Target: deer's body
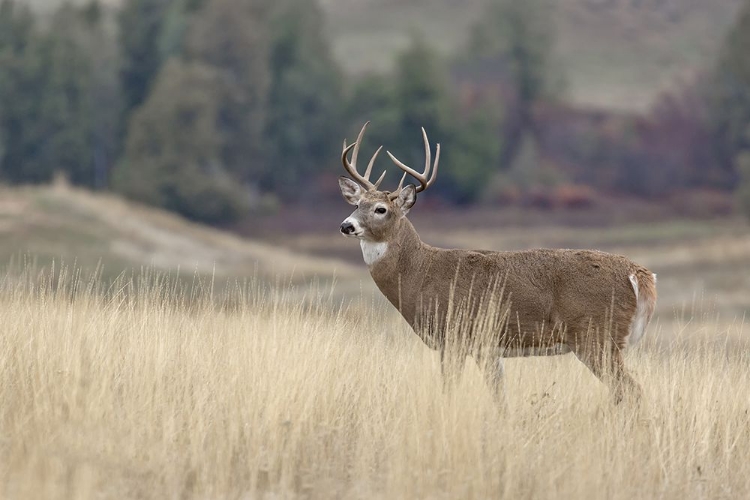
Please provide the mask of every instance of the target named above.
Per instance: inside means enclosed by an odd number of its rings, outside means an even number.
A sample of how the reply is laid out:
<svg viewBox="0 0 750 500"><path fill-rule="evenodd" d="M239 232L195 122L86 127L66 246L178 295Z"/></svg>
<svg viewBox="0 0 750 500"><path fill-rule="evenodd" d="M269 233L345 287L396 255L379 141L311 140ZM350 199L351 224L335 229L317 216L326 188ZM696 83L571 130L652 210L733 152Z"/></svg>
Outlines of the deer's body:
<svg viewBox="0 0 750 500"><path fill-rule="evenodd" d="M646 325L637 315L639 298L642 304L641 311L651 316L655 299L655 285L652 273L624 257L591 250L562 250L540 249L507 252L481 251L436 248L422 242L410 221L402 217L394 239L380 246L382 255L368 263L371 276L382 293L398 310L427 345L435 349L444 349L445 340L438 328L432 326L435 314L441 322L442 315L463 298L474 296L473 307L479 307L478 301L483 291L496 289L511 308L506 332L498 337L507 344L500 346L506 354L561 354L575 349L578 342L593 329L607 330L610 342L622 349L641 338ZM451 285L453 289L453 296L445 291Z"/></svg>
<svg viewBox="0 0 750 500"><path fill-rule="evenodd" d="M375 157L371 161L364 177L357 175L355 167L346 160L346 153L354 146L354 164L364 127L356 143L345 149L342 158L345 167L361 184L341 177L342 195L358 209L340 226L343 234L360 239L364 259L377 286L428 346L440 351L445 375L450 355L451 335L460 335L462 341L470 341L479 334L486 335L488 306L507 307L503 323L491 324L493 344L474 354L484 358L487 378L495 387L501 383L504 357L573 353L599 377L611 383L618 402L626 389L638 393L639 387L626 371L622 359L622 351L642 338L654 309L656 299L655 274L624 257L592 250L564 250L540 249L510 252L437 248L423 243L406 215L415 202L417 192L427 188L434 181L439 155L439 144L432 178L427 182L430 165L429 145L424 134L427 159L424 174L419 174L392 158L400 167L420 181L421 189L401 183L395 192L377 191L378 183L369 183L369 176ZM455 310L462 314L458 332L448 327Z"/></svg>

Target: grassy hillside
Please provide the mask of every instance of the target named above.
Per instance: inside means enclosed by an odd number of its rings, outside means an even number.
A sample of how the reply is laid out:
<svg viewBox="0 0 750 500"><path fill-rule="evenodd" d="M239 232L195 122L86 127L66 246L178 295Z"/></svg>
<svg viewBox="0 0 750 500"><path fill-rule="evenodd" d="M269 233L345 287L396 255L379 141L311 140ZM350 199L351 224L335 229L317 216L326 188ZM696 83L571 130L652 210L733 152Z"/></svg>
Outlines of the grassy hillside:
<svg viewBox="0 0 750 500"><path fill-rule="evenodd" d="M99 265L105 276L111 278L125 270L149 267L158 271L175 273L179 268L183 275L215 276L222 280L240 279L255 276L273 280L276 275L291 276L294 282L307 282L316 276L327 280L337 275L340 279L359 278L362 271L336 260L307 256L263 243L240 238L229 233L194 224L167 212L134 204L110 195L98 194L62 186L15 189L0 188L0 262L7 264L13 260L21 268L24 260L36 262L41 268L56 260L91 271Z"/></svg>

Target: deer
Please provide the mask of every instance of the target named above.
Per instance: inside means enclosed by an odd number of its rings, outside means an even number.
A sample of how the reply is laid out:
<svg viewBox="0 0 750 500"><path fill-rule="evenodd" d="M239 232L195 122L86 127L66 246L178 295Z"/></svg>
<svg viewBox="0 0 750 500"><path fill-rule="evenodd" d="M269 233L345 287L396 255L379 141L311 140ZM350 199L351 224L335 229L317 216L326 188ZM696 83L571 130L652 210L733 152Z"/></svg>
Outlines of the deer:
<svg viewBox="0 0 750 500"><path fill-rule="evenodd" d="M369 179L382 145L374 152L362 176L355 165L368 121L351 146L344 141L341 158L344 169L351 177L339 176L339 186L344 200L357 208L340 224L340 234L359 240L364 260L377 287L428 347L439 351L442 377L445 384L461 375L467 353L475 357L494 396L504 398L504 358L560 355L572 353L597 377L609 387L616 404L630 394L638 401L643 390L625 368L623 352L643 338L654 311L656 300L656 274L622 256L595 250L559 249L533 249L518 251L499 251L437 248L423 242L407 216L418 196L436 182L441 145L436 146L434 165L431 159L431 148L426 131L422 128L426 164L420 174L386 151L392 162L404 172L395 191L379 190L386 171L373 183ZM470 351L457 349L456 345L476 345ZM413 177L419 184L403 184L407 176ZM489 338L490 342L470 343L479 337Z"/></svg>

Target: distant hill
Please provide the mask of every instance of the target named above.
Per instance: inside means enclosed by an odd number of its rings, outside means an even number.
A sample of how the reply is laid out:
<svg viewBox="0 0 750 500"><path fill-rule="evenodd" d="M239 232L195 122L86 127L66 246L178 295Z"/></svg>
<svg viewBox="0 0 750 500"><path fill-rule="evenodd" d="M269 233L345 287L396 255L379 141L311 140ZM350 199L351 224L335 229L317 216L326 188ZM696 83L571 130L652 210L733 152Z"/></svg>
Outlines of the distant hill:
<svg viewBox="0 0 750 500"><path fill-rule="evenodd" d="M645 109L661 89L710 62L743 0L551 0L558 27L558 63L567 77L569 99L580 104L623 109ZM385 71L389 68L396 53L408 45L411 32L421 31L445 54L453 53L464 41L471 23L479 16L485 0L320 0L329 18L329 33L333 40L336 55L347 72L354 74ZM47 10L63 0L25 0L39 9ZM123 0L104 0L108 4L116 4Z"/></svg>
<svg viewBox="0 0 750 500"><path fill-rule="evenodd" d="M13 260L33 259L39 265L47 265L53 261L90 270L101 264L104 277L113 277L125 270L149 267L174 274L179 268L181 275L215 276L219 281L257 277L273 280L282 275L284 282L306 282L317 276L322 279L352 280L358 284L363 271L338 260L309 256L272 245L254 241L190 222L167 212L134 204L111 195L97 194L60 185L59 186L12 189L0 186L0 262L4 268Z"/></svg>

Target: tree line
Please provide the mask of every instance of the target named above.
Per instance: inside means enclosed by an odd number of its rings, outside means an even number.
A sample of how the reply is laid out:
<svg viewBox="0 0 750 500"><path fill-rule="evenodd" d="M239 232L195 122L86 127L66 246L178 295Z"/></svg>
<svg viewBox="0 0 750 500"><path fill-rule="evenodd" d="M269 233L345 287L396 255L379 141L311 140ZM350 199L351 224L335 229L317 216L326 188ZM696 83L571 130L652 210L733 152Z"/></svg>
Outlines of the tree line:
<svg viewBox="0 0 750 500"><path fill-rule="evenodd" d="M334 194L341 140L353 136L364 121L372 120L365 149L384 144L407 163L419 166L423 162L419 127L425 126L432 141L442 143L441 181L432 191L451 203L535 201L554 204L556 192L585 203L587 190L659 197L679 189L703 187L750 192L750 80L749 63L750 0L727 38L720 59L697 84L667 93L648 115L626 116L580 110L563 102L564 79L552 56L555 37L552 6L545 0L489 0L462 48L453 57L440 56L419 33L397 58L392 73L348 77L333 56L321 6L311 0L129 0L116 10L94 0L82 6L65 4L48 18L40 18L21 0L0 0L0 181L11 184L47 182L60 171L74 184L111 191L209 223L227 222L253 212L272 209L280 201L308 199Z"/></svg>

